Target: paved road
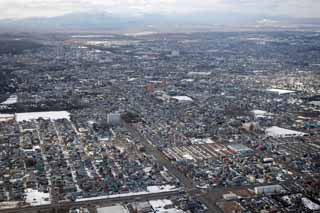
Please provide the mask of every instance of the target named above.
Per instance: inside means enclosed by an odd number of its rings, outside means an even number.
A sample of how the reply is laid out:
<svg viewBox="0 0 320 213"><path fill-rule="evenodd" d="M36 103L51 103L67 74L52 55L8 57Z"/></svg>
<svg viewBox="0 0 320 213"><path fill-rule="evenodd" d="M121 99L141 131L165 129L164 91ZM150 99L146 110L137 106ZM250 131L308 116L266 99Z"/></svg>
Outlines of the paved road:
<svg viewBox="0 0 320 213"><path fill-rule="evenodd" d="M0 209L0 213L20 213L37 212L41 212L53 210L58 209L69 209L75 207L93 207L96 205L106 206L115 204L116 203L120 203L136 201L146 201L156 199L164 199L173 196L179 195L182 192L178 191L171 191L169 192L151 193L139 195L134 195L122 197L107 198L101 199L97 199L85 201L72 202L72 201L61 203L47 205L23 207L8 209Z"/></svg>
<svg viewBox="0 0 320 213"><path fill-rule="evenodd" d="M195 196L203 203L208 207L210 212L218 213L223 212L216 204L216 201L220 195L216 193L211 191L204 193L201 190L197 189L192 180L187 177L183 174L174 166L170 160L166 158L162 152L160 151L154 146L148 142L149 139L142 136L140 132L133 126L130 124L124 123L125 127L129 130L133 137L137 139L145 146L146 152L152 154L158 161L161 165L166 167L167 168L169 173L177 178L184 187L185 187L186 191L190 191L190 194Z"/></svg>

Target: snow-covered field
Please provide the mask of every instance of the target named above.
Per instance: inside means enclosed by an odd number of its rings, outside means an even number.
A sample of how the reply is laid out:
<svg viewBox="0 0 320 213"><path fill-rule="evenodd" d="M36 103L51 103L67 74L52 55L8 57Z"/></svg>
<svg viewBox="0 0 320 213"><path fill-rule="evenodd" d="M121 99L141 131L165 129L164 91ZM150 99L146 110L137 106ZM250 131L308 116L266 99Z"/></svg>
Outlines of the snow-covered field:
<svg viewBox="0 0 320 213"><path fill-rule="evenodd" d="M20 113L16 113L16 121L18 122L35 120L41 118L48 120L69 119L68 120L70 119L70 113L66 111L52 111L48 112L36 112Z"/></svg>

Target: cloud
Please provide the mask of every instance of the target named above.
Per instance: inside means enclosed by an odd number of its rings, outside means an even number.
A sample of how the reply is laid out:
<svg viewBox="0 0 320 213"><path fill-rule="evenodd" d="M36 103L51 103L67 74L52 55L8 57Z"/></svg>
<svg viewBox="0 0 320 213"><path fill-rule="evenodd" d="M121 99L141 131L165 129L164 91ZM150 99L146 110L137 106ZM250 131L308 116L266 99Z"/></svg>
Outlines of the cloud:
<svg viewBox="0 0 320 213"><path fill-rule="evenodd" d="M160 13L164 14L169 13L182 14L204 11L234 12L246 14L282 15L300 17L320 17L320 1L318 0L0 0L0 18L21 18L39 16L56 16L68 13L90 10L102 10L114 13L134 14L151 13Z"/></svg>

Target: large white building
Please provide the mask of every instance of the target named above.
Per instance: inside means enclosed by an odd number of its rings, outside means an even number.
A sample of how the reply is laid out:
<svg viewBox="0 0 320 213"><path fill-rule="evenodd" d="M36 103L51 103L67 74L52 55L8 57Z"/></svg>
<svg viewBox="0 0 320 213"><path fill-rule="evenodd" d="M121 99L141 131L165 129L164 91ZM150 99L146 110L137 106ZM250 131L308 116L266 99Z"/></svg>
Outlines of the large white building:
<svg viewBox="0 0 320 213"><path fill-rule="evenodd" d="M271 194L278 193L283 191L283 187L279 185L270 185L266 186L259 186L254 188L255 193L258 194Z"/></svg>
<svg viewBox="0 0 320 213"><path fill-rule="evenodd" d="M307 135L307 133L291 130L286 129L275 126L273 126L271 127L266 129L265 132L267 136L278 138L293 137L299 137Z"/></svg>

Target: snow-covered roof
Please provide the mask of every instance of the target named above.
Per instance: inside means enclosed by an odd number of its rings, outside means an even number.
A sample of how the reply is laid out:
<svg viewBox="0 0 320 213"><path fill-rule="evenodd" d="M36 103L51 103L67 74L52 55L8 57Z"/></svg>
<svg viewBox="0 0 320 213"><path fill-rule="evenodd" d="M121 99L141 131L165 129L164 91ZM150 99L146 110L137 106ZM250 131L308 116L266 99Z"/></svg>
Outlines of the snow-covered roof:
<svg viewBox="0 0 320 213"><path fill-rule="evenodd" d="M313 202L307 198L306 199L305 197L301 199L303 204L304 204L304 206L310 210L314 211L319 210L320 210L320 205L317 204Z"/></svg>
<svg viewBox="0 0 320 213"><path fill-rule="evenodd" d="M9 105L17 103L18 97L15 95L11 95L7 100L1 103L1 105Z"/></svg>
<svg viewBox="0 0 320 213"><path fill-rule="evenodd" d="M0 114L0 122L6 122L14 119L14 114Z"/></svg>
<svg viewBox="0 0 320 213"><path fill-rule="evenodd" d="M150 204L155 212L164 213L181 213L184 211L174 208L168 208L168 206L171 206L173 204L171 200L165 199L161 200L153 200L149 201Z"/></svg>
<svg viewBox="0 0 320 213"><path fill-rule="evenodd" d="M197 138L192 138L191 141L192 144L210 144L215 142L213 141L209 138L205 138L201 139Z"/></svg>
<svg viewBox="0 0 320 213"><path fill-rule="evenodd" d="M41 118L48 120L68 119L70 119L70 113L66 111L53 111L49 112L36 112L20 113L16 113L16 118L17 122L27 121L34 120Z"/></svg>
<svg viewBox="0 0 320 213"><path fill-rule="evenodd" d="M188 160L194 160L194 158L189 154L187 153L183 155L183 159L184 158Z"/></svg>
<svg viewBox="0 0 320 213"><path fill-rule="evenodd" d="M173 99L177 99L176 100L185 102L186 101L193 101L193 99L187 96L172 96Z"/></svg>
<svg viewBox="0 0 320 213"><path fill-rule="evenodd" d="M114 206L104 207L97 208L97 213L128 213L129 211L122 206L118 205Z"/></svg>
<svg viewBox="0 0 320 213"><path fill-rule="evenodd" d="M1 114L0 112L0 118L10 118L14 117L14 114Z"/></svg>
<svg viewBox="0 0 320 213"><path fill-rule="evenodd" d="M189 72L188 75L197 75L202 76L200 75L205 76L211 75L212 72Z"/></svg>
<svg viewBox="0 0 320 213"><path fill-rule="evenodd" d="M295 137L307 135L306 133L292 130L281 128L276 126L272 126L272 127L266 129L265 132L267 136L276 137Z"/></svg>
<svg viewBox="0 0 320 213"><path fill-rule="evenodd" d="M26 202L30 204L32 206L43 205L50 204L51 203L50 198L50 197L49 193L39 192L41 191L30 189L26 189L25 193L26 195Z"/></svg>
<svg viewBox="0 0 320 213"><path fill-rule="evenodd" d="M263 115L267 114L267 112L262 110L252 110L252 113L256 115Z"/></svg>
<svg viewBox="0 0 320 213"><path fill-rule="evenodd" d="M291 90L277 89L267 89L267 91L277 93L280 95L285 94L294 93L296 92Z"/></svg>

